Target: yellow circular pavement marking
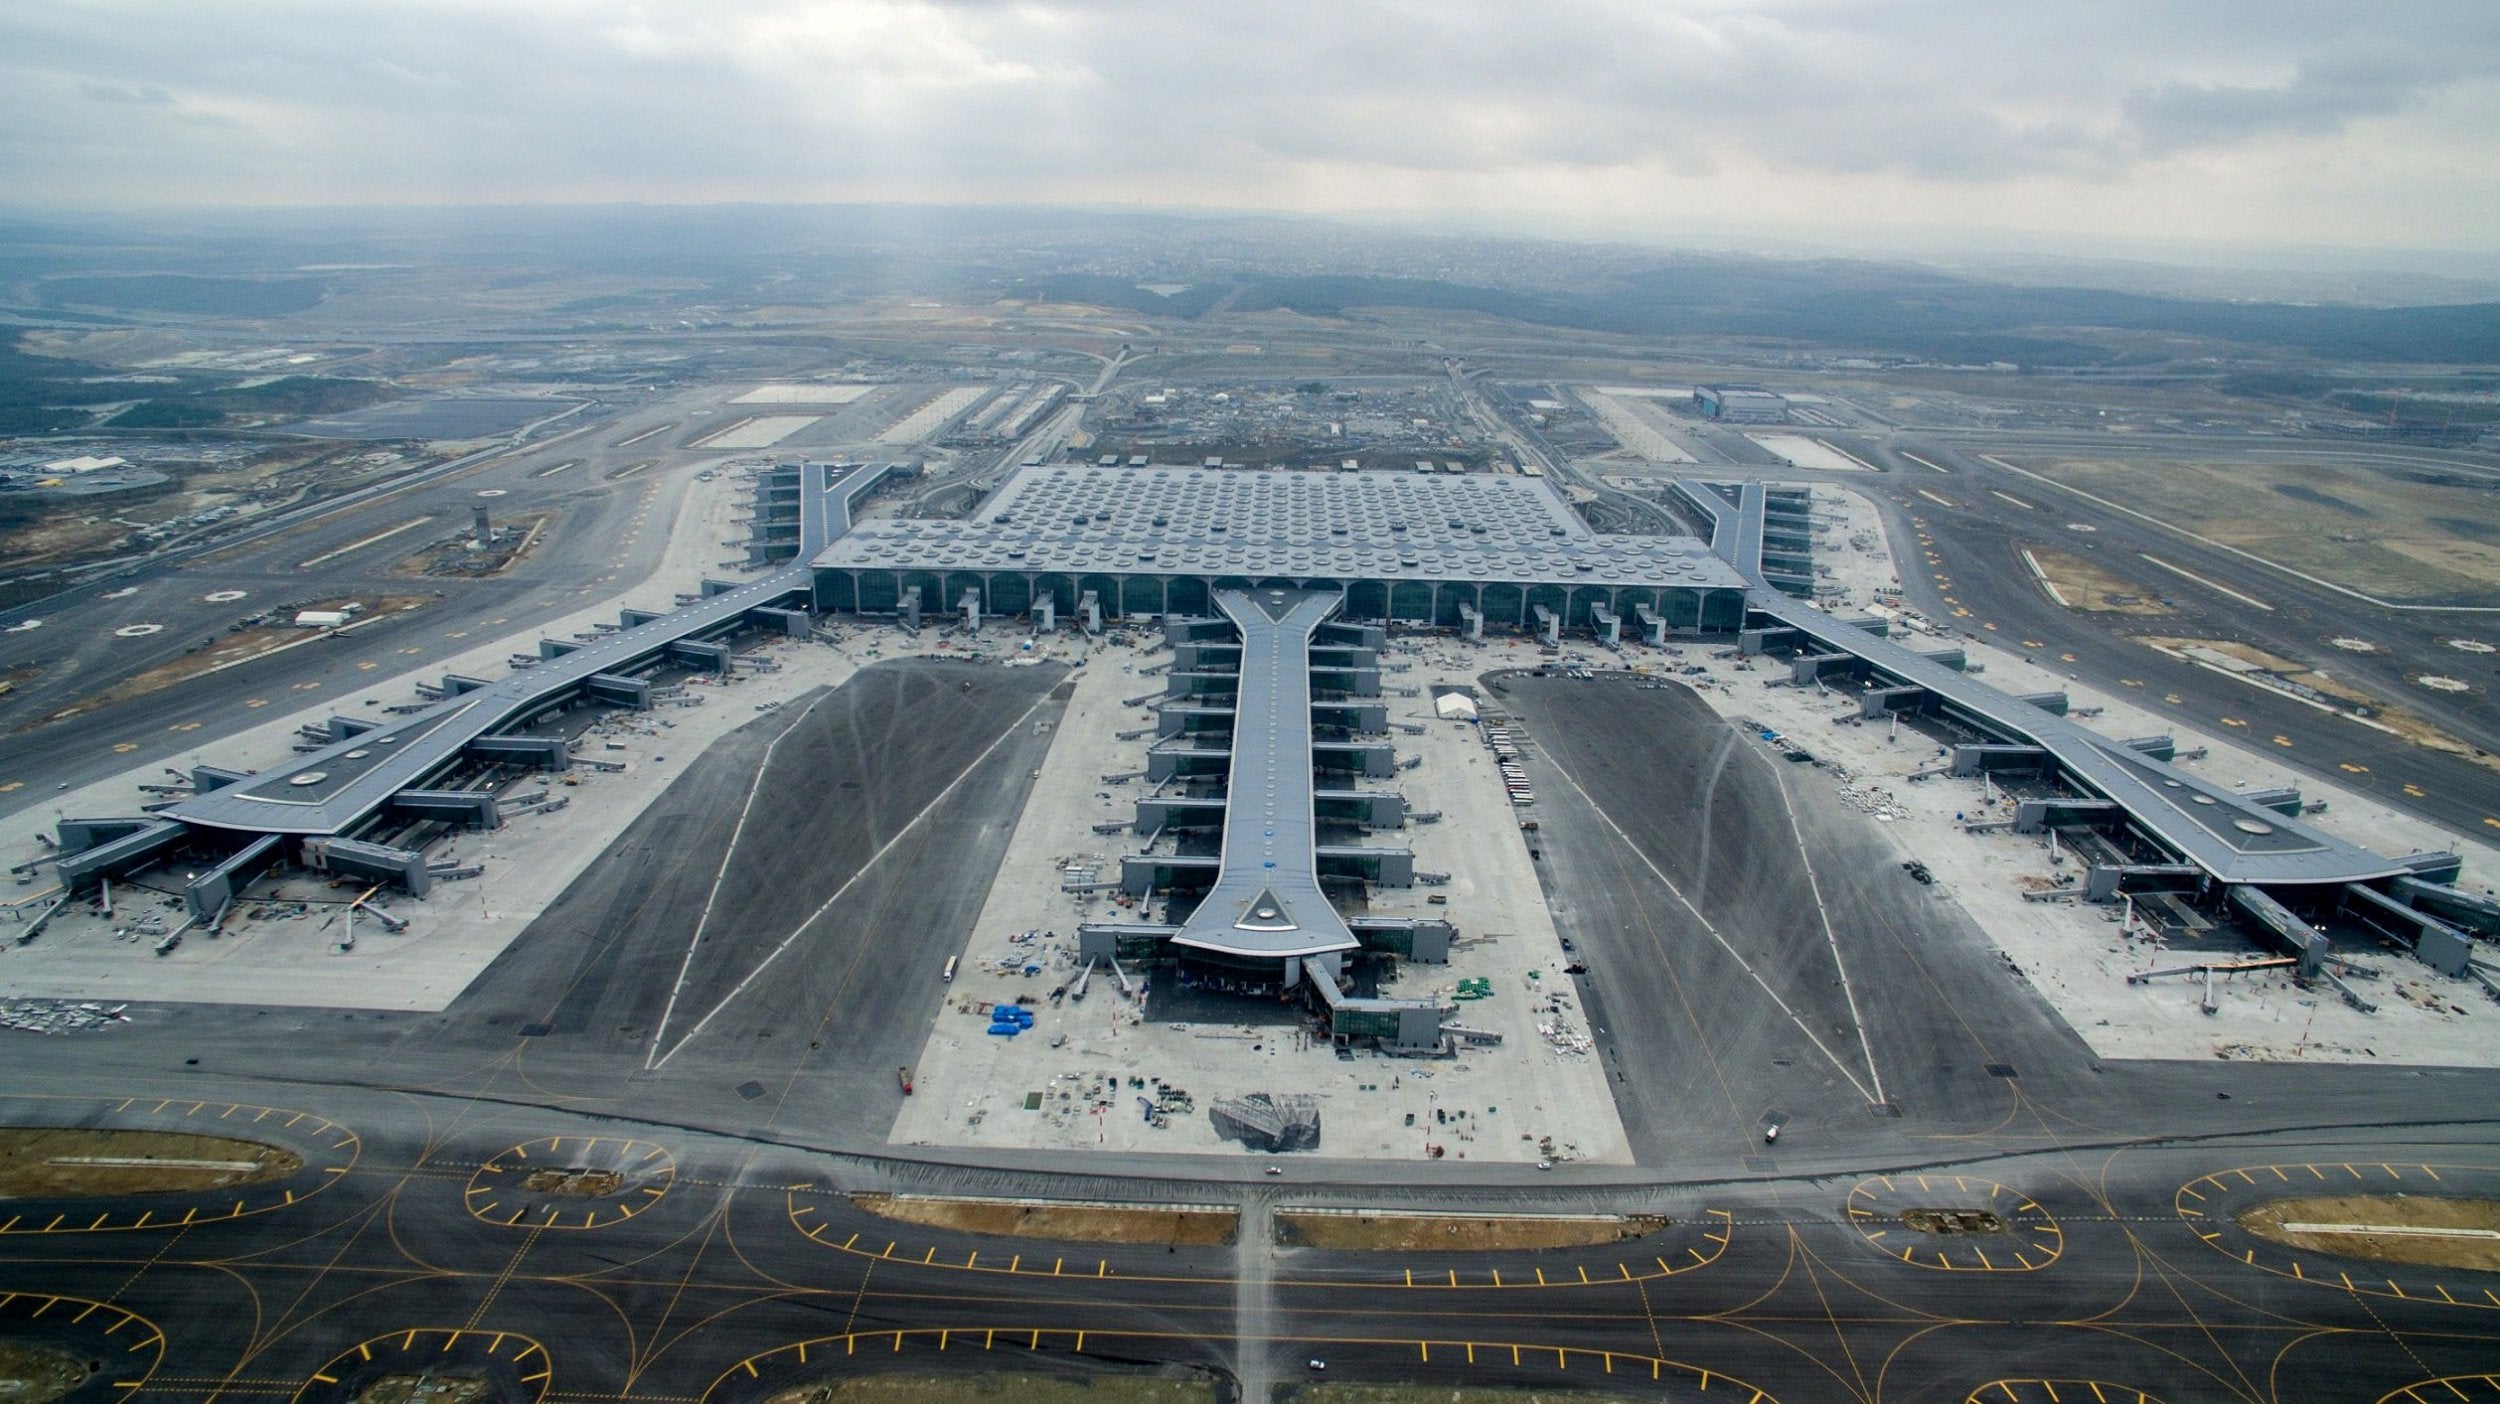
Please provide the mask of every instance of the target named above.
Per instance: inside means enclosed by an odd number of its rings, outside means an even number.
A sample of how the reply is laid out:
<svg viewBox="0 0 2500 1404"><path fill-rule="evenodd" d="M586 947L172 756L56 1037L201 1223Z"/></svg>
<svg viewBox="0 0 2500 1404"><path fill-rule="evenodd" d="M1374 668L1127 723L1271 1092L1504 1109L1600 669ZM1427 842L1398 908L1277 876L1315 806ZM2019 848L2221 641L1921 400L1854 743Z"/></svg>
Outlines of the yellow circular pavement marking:
<svg viewBox="0 0 2500 1404"><path fill-rule="evenodd" d="M2174 1197L2174 1210L2201 1241L2237 1263L2276 1275L2359 1294L2486 1310L2500 1310L2500 1275L2459 1268L2443 1268L2349 1258L2317 1250L2296 1249L2261 1238L2240 1227L2235 1217L2243 1210L2272 1200L2325 1196L2395 1194L2453 1197L2500 1197L2500 1168L2465 1165L2433 1165L2405 1162L2318 1162L2252 1166L2215 1172L2184 1184Z"/></svg>
<svg viewBox="0 0 2500 1404"><path fill-rule="evenodd" d="M107 1303L37 1291L0 1293L0 1337L30 1336L50 1340L91 1359L96 1370L89 1383L100 1380L119 1393L112 1397L126 1398L146 1385L164 1360L165 1335L153 1322L126 1309Z"/></svg>
<svg viewBox="0 0 2500 1404"><path fill-rule="evenodd" d="M2000 1379L1981 1386L1966 1395L1963 1404L2163 1404L2161 1397L2139 1388L2088 1379Z"/></svg>
<svg viewBox="0 0 2500 1404"><path fill-rule="evenodd" d="M2478 1374L2445 1377L2425 1380L2399 1388L2380 1397L2378 1404L2459 1404L2486 1404L2490 1401L2500 1401L2500 1375Z"/></svg>
<svg viewBox="0 0 2500 1404"><path fill-rule="evenodd" d="M500 1152L474 1171L463 1193L469 1214L486 1223L537 1230L586 1230L627 1221L659 1202L672 1186L678 1169L671 1153L657 1144L628 1138L571 1136L536 1139Z"/></svg>
<svg viewBox="0 0 2500 1404"><path fill-rule="evenodd" d="M1949 1174L1904 1174L1869 1177L1852 1188L1843 1205L1850 1224L1877 1250L1906 1264L1943 1271L2026 1272L2048 1267L2062 1255L2063 1231L2049 1212L2026 1194L1983 1177Z"/></svg>
<svg viewBox="0 0 2500 1404"><path fill-rule="evenodd" d="M551 1358L540 1342L515 1332L470 1328L419 1327L374 1337L338 1354L310 1376L293 1395L294 1404L343 1404L372 1396L376 1386L389 1380L430 1380L435 1388L466 1377L488 1382L488 1397L506 1404L535 1404L547 1396L552 1382Z"/></svg>
<svg viewBox="0 0 2500 1404"><path fill-rule="evenodd" d="M1667 1227L1640 1240L1610 1245L1618 1256L1610 1258L1592 1250L1589 1258L1520 1267L1484 1266L1463 1272L1440 1261L1367 1279L1279 1279L1279 1284L1337 1288L1386 1286L1427 1290L1496 1290L1616 1286L1659 1281L1705 1268L1720 1260L1733 1236L1732 1215L1725 1210L1708 1209L1674 1219ZM1004 1275L1124 1280L1131 1282L1202 1282L1231 1280L1216 1276L1141 1272L1118 1269L1100 1255L1089 1261L1042 1249L1030 1253L947 1245L943 1257L936 1242L907 1242L884 1231L844 1229L831 1222L815 1201L844 1197L803 1184L788 1191L788 1216L793 1227L810 1240L839 1252L903 1266ZM981 1235L954 1234L962 1242L980 1241Z"/></svg>
<svg viewBox="0 0 2500 1404"><path fill-rule="evenodd" d="M1141 1357L1158 1342L1231 1343L1230 1337L1205 1333L1111 1329L1085 1330L969 1326L856 1332L803 1340L750 1356L728 1367L700 1396L699 1404L739 1404L766 1399L855 1370L882 1368L908 1352L919 1363L934 1363L933 1354L960 1351L1007 1352L1069 1358L1092 1355L1125 1362ZM1655 1356L1526 1342L1490 1340L1295 1336L1271 1344L1290 1344L1294 1353L1323 1358L1342 1348L1374 1352L1387 1348L1407 1355L1410 1372L1426 1368L1462 1380L1466 1371L1495 1371L1547 1380L1557 1373L1586 1387L1604 1388L1605 1378L1641 1383L1641 1398L1701 1404L1778 1404L1771 1393L1717 1370Z"/></svg>
<svg viewBox="0 0 2500 1404"><path fill-rule="evenodd" d="M303 1168L282 1179L215 1191L173 1192L121 1198L99 1211L95 1201L27 1198L0 1203L0 1235L32 1236L179 1228L250 1216L290 1207L325 1190L357 1164L362 1144L356 1132L313 1113L209 1099L131 1097L98 1099L36 1097L9 1101L0 1116L21 1125L73 1124L114 1130L175 1131L270 1141L302 1156Z"/></svg>

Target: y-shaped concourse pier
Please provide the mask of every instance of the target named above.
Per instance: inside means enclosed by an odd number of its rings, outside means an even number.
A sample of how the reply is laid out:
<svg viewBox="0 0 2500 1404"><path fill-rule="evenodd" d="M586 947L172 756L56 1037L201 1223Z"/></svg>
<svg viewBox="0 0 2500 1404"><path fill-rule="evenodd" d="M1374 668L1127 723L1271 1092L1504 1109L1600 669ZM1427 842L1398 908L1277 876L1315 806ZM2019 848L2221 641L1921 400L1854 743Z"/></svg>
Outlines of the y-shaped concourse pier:
<svg viewBox="0 0 2500 1404"><path fill-rule="evenodd" d="M1213 603L1241 631L1242 647L1224 838L1218 880L1172 940L1181 946L1239 958L1283 958L1290 987L1304 961L1357 949L1359 943L1325 896L1317 873L1309 658L1312 633L1336 610L1340 597L1327 591L1217 591Z"/></svg>

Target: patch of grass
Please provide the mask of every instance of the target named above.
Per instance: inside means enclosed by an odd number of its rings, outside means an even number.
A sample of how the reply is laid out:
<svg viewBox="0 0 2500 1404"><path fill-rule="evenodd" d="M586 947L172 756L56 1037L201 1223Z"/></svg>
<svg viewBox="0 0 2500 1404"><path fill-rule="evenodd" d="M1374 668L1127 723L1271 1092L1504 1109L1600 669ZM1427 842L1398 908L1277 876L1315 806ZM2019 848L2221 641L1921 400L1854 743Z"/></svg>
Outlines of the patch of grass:
<svg viewBox="0 0 2500 1404"><path fill-rule="evenodd" d="M2489 485L2427 469L2380 469L2331 464L2154 459L2074 459L2010 459L2033 471L2115 501L2157 505L2164 520L2274 562L2378 597L2409 601L2463 604L2500 604L2500 553L2481 548L2451 523L2488 521L2491 514Z"/></svg>
<svg viewBox="0 0 2500 1404"><path fill-rule="evenodd" d="M2401 1234L2292 1232L2286 1224L2379 1226L2500 1231L2500 1201L2406 1195L2307 1197L2269 1201L2238 1214L2235 1221L2248 1232L2278 1244L2368 1260L2487 1271L2500 1270L2500 1239Z"/></svg>
<svg viewBox="0 0 2500 1404"><path fill-rule="evenodd" d="M1148 1206L1105 1206L1074 1204L1039 1204L858 1193L851 1200L862 1210L899 1221L969 1233L1088 1242L1213 1246L1231 1243L1238 1226L1238 1213L1231 1210L1166 1209Z"/></svg>
<svg viewBox="0 0 2500 1404"><path fill-rule="evenodd" d="M1289 1384L1274 1395L1293 1404L1544 1404L1644 1404L1656 1394L1626 1394L1615 1389L1454 1389L1446 1384L1331 1384Z"/></svg>
<svg viewBox="0 0 2500 1404"><path fill-rule="evenodd" d="M66 1353L49 1347L0 1340L0 1397L12 1404L52 1404L78 1389L91 1375L86 1363Z"/></svg>
<svg viewBox="0 0 2500 1404"><path fill-rule="evenodd" d="M419 1375L390 1375L375 1381L356 1396L356 1404L483 1404L495 1395L494 1383L482 1375L466 1373L429 1373Z"/></svg>
<svg viewBox="0 0 2500 1404"><path fill-rule="evenodd" d="M1012 1399L1021 1404L1212 1404L1220 1397L1211 1382L1202 1376L1108 1374L1068 1377L1026 1373L972 1374L928 1374L897 1372L844 1378L780 1392L770 1397L766 1404L936 1404L969 1399Z"/></svg>
<svg viewBox="0 0 2500 1404"><path fill-rule="evenodd" d="M2153 616L2168 615L2174 611L2160 603L2160 592L2107 570L2077 554L2039 546L2023 548L2048 579L2066 608L2081 611Z"/></svg>
<svg viewBox="0 0 2500 1404"><path fill-rule="evenodd" d="M1284 1211L1276 1215L1278 1242L1287 1246L1360 1251L1444 1251L1529 1250L1602 1245L1643 1237L1668 1227L1665 1216L1449 1216L1394 1214L1327 1214Z"/></svg>
<svg viewBox="0 0 2500 1404"><path fill-rule="evenodd" d="M74 1128L0 1127L0 1198L100 1197L223 1188L262 1183L294 1174L302 1167L302 1158L291 1150L258 1142L185 1133Z"/></svg>

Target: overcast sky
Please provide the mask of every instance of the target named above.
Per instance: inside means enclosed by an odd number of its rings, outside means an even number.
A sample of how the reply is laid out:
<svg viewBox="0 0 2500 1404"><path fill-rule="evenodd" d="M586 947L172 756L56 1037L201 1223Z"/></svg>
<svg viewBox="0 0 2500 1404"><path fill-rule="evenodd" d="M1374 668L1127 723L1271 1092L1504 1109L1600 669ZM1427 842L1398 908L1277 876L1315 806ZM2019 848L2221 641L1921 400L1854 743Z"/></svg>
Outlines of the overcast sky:
<svg viewBox="0 0 2500 1404"><path fill-rule="evenodd" d="M1846 243L2051 236L2500 252L2500 12L2492 0L2313 3L2299 0L1426 0L952 0L125 0L0 0L0 201L25 206L767 200L1040 202L1465 218L1527 232L1679 242L1734 232Z"/></svg>

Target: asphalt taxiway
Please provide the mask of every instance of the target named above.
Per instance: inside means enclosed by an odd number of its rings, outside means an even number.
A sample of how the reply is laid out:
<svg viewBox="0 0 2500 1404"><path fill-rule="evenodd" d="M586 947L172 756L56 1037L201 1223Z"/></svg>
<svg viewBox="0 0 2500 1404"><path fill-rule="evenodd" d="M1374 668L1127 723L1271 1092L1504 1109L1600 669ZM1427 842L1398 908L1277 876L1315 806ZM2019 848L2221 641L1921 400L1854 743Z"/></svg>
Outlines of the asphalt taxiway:
<svg viewBox="0 0 2500 1404"><path fill-rule="evenodd" d="M102 1370L87 1397L348 1399L377 1378L445 1364L481 1374L507 1399L762 1400L790 1386L872 1369L1110 1371L1181 1364L1244 1380L1296 1379L1315 1357L1337 1378L1599 1389L1666 1399L1882 1400L2104 1398L2373 1399L2436 1378L2483 1399L2500 1345L2500 1274L2398 1267L2273 1248L2233 1222L2246 1202L2287 1193L2500 1194L2489 1079L2432 1069L2095 1063L1952 907L1903 878L1879 834L1674 687L1500 677L1539 789L1537 847L1641 1164L1532 1168L1284 1157L1272 1178L1253 1159L1051 1154L988 1157L884 1142L899 1095L890 1066L919 1043L940 991L936 961L975 914L1061 694L1062 672L919 661L878 666L715 745L462 999L438 1016L162 1006L106 1036L16 1040L1 1123L214 1131L296 1149L302 1172L249 1190L0 1205L0 1333L85 1332ZM1667 1227L1622 1244L1534 1252L1344 1253L1273 1245L1088 1245L918 1228L863 1211L851 1191L1238 1206L1261 1224L1280 1206L1664 1214ZM1947 1207L1996 1213L2002 1232L1932 1236L1902 1215ZM612 1174L571 1194L532 1167ZM773 827L735 824L750 795ZM702 917L716 875L733 904Z"/></svg>
<svg viewBox="0 0 2500 1404"><path fill-rule="evenodd" d="M480 456L305 513L280 529L252 528L228 544L145 563L10 613L10 623L37 617L41 627L0 634L0 672L27 670L0 703L0 727L11 734L0 754L0 813L160 758L177 766L215 757L213 743L264 720L266 706L286 711L365 685L369 674L408 671L464 651L478 639L522 632L650 577L667 549L667 526L696 482L695 467L723 456L676 452L669 432L721 393L712 387L648 404L598 406L551 438ZM283 602L317 599L420 599L420 608L374 619L343 638L325 639L95 707L90 703L138 674L172 665L243 618ZM392 568L413 549L469 530L472 506L486 506L495 518L553 513L530 555L500 576L473 580L408 575Z"/></svg>
<svg viewBox="0 0 2500 1404"><path fill-rule="evenodd" d="M120 1202L13 1203L0 1239L0 1333L71 1339L102 1365L92 1397L347 1399L380 1376L475 1370L508 1399L762 1400L783 1389L868 1370L1110 1370L1176 1364L1293 1379L1316 1357L1338 1378L1603 1389L1638 1398L1819 1400L2092 1398L2213 1399L2378 1399L2428 1379L2458 1378L2463 1399L2489 1398L2500 1311L2486 1274L2357 1265L2273 1248L2230 1223L2234 1197L2323 1184L2459 1193L2500 1188L2471 1145L2385 1138L2360 1162L2295 1135L2176 1145L1996 1154L1982 1141L1940 1146L1923 1164L1813 1180L1687 1181L1663 1175L1604 1201L1667 1214L1666 1229L1605 1247L1525 1253L1333 1253L1260 1244L1085 1246L915 1228L862 1211L843 1191L888 1184L875 1166L773 1144L421 1093L316 1093L346 1120L221 1098L203 1077L143 1095L15 1096L8 1119L207 1128L302 1146L308 1170L251 1198L165 1195ZM1299 1164L1285 1182L1016 1176L1022 1191L1237 1204L1376 1203L1377 1196L1312 1182ZM576 1198L514 1190L526 1164L616 1166L615 1190ZM1991 1207L2006 1232L1933 1240L1900 1228L1905 1208ZM1237 1283L1253 1255L1267 1296L1258 1337L1242 1337ZM1442 1189L1439 1206L1510 1209L1520 1194Z"/></svg>
<svg viewBox="0 0 2500 1404"><path fill-rule="evenodd" d="M2271 1247L2232 1220L2255 1197L2328 1192L2500 1196L2500 1097L2485 1076L2435 1068L2096 1062L1952 904L1904 879L1880 834L1676 688L1499 678L1539 790L1538 860L1639 1164L1536 1169L1290 1157L1268 1178L1253 1160L964 1152L886 1143L907 1063L940 1001L939 964L976 916L1059 705L1060 671L917 662L881 666L757 720L708 751L451 1007L436 1015L162 1005L105 1035L12 1040L0 1123L198 1129L289 1145L306 1168L250 1192L0 1203L0 1336L58 1340L104 1365L81 1396L349 1400L380 1376L449 1363L489 1377L505 1400L761 1400L788 1386L865 1369L1112 1371L1180 1363L1247 1380L1292 1379L1315 1357L1337 1378L1601 1388L1663 1399L1904 1400L2500 1398L2500 1274L2403 1268ZM686 488L683 471L605 477L674 437L630 440L675 412L657 406L599 430L596 450L555 445L268 542L250 579L276 589L295 563L506 482L505 511L548 501L566 513L527 574L364 633L46 727L12 750L25 791L195 749L254 720L250 698L287 696L486 617L516 630L650 567L661 543L632 529ZM1603 1249L1353 1255L1269 1244L1092 1246L914 1228L861 1211L852 1190L1241 1206L1258 1223L1280 1206L1665 1214L1666 1229ZM1914 584L1913 601L1946 617L1957 602L2076 668L2293 736L2292 764L2358 756L2414 810L2472 823L2480 783L2415 755L2313 750L2314 729L2350 726L2156 655L2053 610L2000 551L2011 521L1946 476L1888 510L1933 529L1948 579ZM1929 1236L1901 1215L1941 1207L1996 1212L2003 1233ZM2165 542L2180 564L2290 609L2290 590ZM529 1180L545 1164L614 1172L614 1186L568 1195ZM145 595L79 605L78 629L102 635ZM201 565L173 576L189 597L209 592ZM2331 601L2297 627L2342 630Z"/></svg>
<svg viewBox="0 0 2500 1404"><path fill-rule="evenodd" d="M1906 433L1890 437L1834 435L1848 450L1889 469L1883 475L1794 475L1864 492L1876 502L1899 555L1903 593L1919 611L1998 646L2025 652L2050 670L2087 680L2203 732L2230 735L2277 760L2459 832L2500 839L2500 768L2429 748L2281 694L2153 650L2133 638L2150 634L2250 644L2322 668L2473 747L2500 756L2500 675L2484 657L2446 646L2454 636L2479 637L2500 613L2383 608L2256 563L1994 464L1986 456L2020 451L1994 439L1987 448ZM2047 597L2021 556L2025 546L2083 553L2169 603L2172 613L2158 618L2067 610ZM2456 694L2425 688L2414 680L2426 671L2462 677L2472 690ZM2268 450L2237 440L2212 452L2259 456ZM2340 650L2336 638L2366 639L2376 652ZM2195 580L2143 562L2144 554L2167 562Z"/></svg>

